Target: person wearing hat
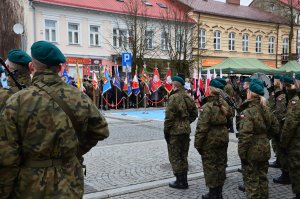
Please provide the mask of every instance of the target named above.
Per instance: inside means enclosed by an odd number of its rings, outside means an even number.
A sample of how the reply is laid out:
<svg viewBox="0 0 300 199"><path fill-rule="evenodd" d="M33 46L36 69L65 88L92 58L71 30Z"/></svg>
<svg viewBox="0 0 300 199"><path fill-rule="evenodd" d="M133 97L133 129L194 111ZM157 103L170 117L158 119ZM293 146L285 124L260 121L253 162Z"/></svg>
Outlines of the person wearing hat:
<svg viewBox="0 0 300 199"><path fill-rule="evenodd" d="M287 80L291 83L294 82L294 84L290 85L288 89L293 90L295 86L296 93L290 100L288 104L287 112L284 124L282 130L280 144L283 152L287 159L287 164L292 185L292 189L296 196L294 199L300 199L300 100L297 94L300 90L300 74L296 74L295 81ZM294 91L290 91L290 93L294 93Z"/></svg>
<svg viewBox="0 0 300 199"><path fill-rule="evenodd" d="M29 63L29 68L33 76L31 86L11 96L0 115L0 123L1 129L0 142L1 146L0 155L0 173L2 173L0 186L1 194L1 198L83 198L84 180L83 171L81 163L83 155L96 145L99 140L103 140L109 136L108 126L106 121L97 108L87 96L75 87L67 84L59 77L58 73L61 68L60 64L67 61L61 51L54 44L44 41L38 41L33 44L31 48L32 62Z"/></svg>
<svg viewBox="0 0 300 199"><path fill-rule="evenodd" d="M247 93L247 99L241 106L241 119L238 144L238 153L243 166L242 174L247 198L268 198L268 181L267 177L268 167L268 161L271 155L269 139L271 135L278 133L278 122L271 112L264 97L264 89L263 82L258 79L253 79L250 83Z"/></svg>
<svg viewBox="0 0 300 199"><path fill-rule="evenodd" d="M243 88L241 91L241 97L242 101L245 101L247 97L247 91L249 87L250 81L251 83L251 78L249 77L247 77L244 79Z"/></svg>
<svg viewBox="0 0 300 199"><path fill-rule="evenodd" d="M188 187L187 177L188 167L188 155L190 138L191 128L190 124L198 117L198 112L195 104L192 98L185 92L184 87L185 81L179 76L173 76L172 79L172 91L168 101L165 114L164 127L164 133L165 139L167 143L169 160L172 167L173 172L176 178L174 182L169 183L169 187L180 189L187 189Z"/></svg>
<svg viewBox="0 0 300 199"><path fill-rule="evenodd" d="M222 190L226 177L227 153L227 149L229 140L228 127L233 116L233 112L229 106L224 100L220 94L224 88L224 84L215 79L213 79L210 83L208 94L206 98L206 102L200 109L200 115L199 115L195 133L195 139L194 146L197 150L201 156L206 186L209 188L209 192L205 195L202 195L202 199L222 198Z"/></svg>
<svg viewBox="0 0 300 199"><path fill-rule="evenodd" d="M14 76L19 83L25 85L26 87L30 86L31 82L30 74L29 69L29 64L31 61L31 57L25 52L21 50L17 49L12 50L8 52L8 57L6 61L6 64L8 68L14 75ZM14 81L9 77L8 78L8 82L9 88L1 88L0 91L0 111L2 110L5 103L7 99L15 93L19 91L19 88L16 86Z"/></svg>

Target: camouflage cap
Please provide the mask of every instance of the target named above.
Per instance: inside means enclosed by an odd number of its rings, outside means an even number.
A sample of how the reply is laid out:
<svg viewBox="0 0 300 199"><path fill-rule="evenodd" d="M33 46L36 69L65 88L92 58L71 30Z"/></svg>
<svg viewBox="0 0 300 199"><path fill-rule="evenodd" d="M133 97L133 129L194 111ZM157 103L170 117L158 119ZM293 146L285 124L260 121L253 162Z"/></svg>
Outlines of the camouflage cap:
<svg viewBox="0 0 300 199"><path fill-rule="evenodd" d="M223 78L215 78L215 80L219 81L221 83L225 86L227 83L225 79Z"/></svg>
<svg viewBox="0 0 300 199"><path fill-rule="evenodd" d="M289 84L294 84L295 83L293 78L292 78L288 76L284 76L283 79L284 83Z"/></svg>
<svg viewBox="0 0 300 199"><path fill-rule="evenodd" d="M8 59L9 61L14 63L20 65L28 67L28 65L32 60L30 56L25 52L19 49L13 49L8 52Z"/></svg>
<svg viewBox="0 0 300 199"><path fill-rule="evenodd" d="M223 84L217 80L215 79L214 79L210 82L210 86L213 87L218 88L222 90L224 89L224 84Z"/></svg>
<svg viewBox="0 0 300 199"><path fill-rule="evenodd" d="M39 42L35 42L31 47L31 54L33 58L48 66L57 66L62 63L65 63L66 61L65 57L61 51L53 44L49 42L45 41L37 41Z"/></svg>
<svg viewBox="0 0 300 199"><path fill-rule="evenodd" d="M300 81L300 73L298 73L297 75L296 73L295 79Z"/></svg>
<svg viewBox="0 0 300 199"><path fill-rule="evenodd" d="M254 93L259 94L257 95L263 96L264 94L264 88L262 80L258 79L252 79L251 83L250 81L249 90L252 91Z"/></svg>
<svg viewBox="0 0 300 199"><path fill-rule="evenodd" d="M181 83L183 86L185 83L185 81L181 78L183 77L177 76L173 76L172 79L172 81L176 81Z"/></svg>

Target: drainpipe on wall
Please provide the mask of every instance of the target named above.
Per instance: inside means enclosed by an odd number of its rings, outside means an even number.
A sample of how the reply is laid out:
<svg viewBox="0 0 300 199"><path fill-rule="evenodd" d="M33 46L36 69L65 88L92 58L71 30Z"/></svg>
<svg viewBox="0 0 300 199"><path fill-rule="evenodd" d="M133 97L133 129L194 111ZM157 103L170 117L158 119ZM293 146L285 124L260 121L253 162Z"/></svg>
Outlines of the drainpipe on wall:
<svg viewBox="0 0 300 199"><path fill-rule="evenodd" d="M33 10L33 39L34 41L32 42L36 42L36 15L35 6L33 4L33 0L29 0L29 4Z"/></svg>
<svg viewBox="0 0 300 199"><path fill-rule="evenodd" d="M276 38L277 36L276 43L276 68L278 68L278 46L279 42L278 44L279 38L279 26L281 25L277 24L276 27L276 36L277 34Z"/></svg>

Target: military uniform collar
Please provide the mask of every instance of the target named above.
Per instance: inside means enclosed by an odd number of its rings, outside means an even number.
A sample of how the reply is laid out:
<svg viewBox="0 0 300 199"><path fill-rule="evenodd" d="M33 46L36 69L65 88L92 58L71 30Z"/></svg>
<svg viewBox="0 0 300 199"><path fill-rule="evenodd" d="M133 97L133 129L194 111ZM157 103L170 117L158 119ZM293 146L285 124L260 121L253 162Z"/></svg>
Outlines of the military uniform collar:
<svg viewBox="0 0 300 199"><path fill-rule="evenodd" d="M16 78L17 80L20 84L24 84L27 87L31 85L31 78L29 73L26 73L22 74L18 74ZM16 87L15 83L11 78L10 76L8 79L8 83L9 87L14 88L12 87Z"/></svg>
<svg viewBox="0 0 300 199"><path fill-rule="evenodd" d="M249 108L257 105L260 104L260 98L256 98L252 99L248 100L248 99L243 102L239 109L242 111L249 107Z"/></svg>
<svg viewBox="0 0 300 199"><path fill-rule="evenodd" d="M50 70L43 70L45 71L40 71L35 73L32 80L32 83L35 83L41 81L46 83L51 82L57 82L62 81L62 80L57 73L55 73Z"/></svg>

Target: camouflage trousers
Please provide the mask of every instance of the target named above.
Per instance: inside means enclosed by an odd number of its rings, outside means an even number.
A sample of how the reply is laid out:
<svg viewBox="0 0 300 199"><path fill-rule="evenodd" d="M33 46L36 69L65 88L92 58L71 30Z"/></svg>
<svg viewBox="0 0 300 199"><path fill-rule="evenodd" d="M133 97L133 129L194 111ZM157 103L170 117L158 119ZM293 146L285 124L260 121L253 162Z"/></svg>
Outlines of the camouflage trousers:
<svg viewBox="0 0 300 199"><path fill-rule="evenodd" d="M268 167L268 161L263 161L265 162L252 162L248 163L245 165L243 165L243 179L245 187L247 199L268 199L268 181L267 177Z"/></svg>
<svg viewBox="0 0 300 199"><path fill-rule="evenodd" d="M170 163L172 167L173 171L174 174L178 174L183 173L188 171L188 162L187 158L188 158L189 145L190 139L189 135L173 135L175 136L170 136L170 142L168 145L168 154Z"/></svg>
<svg viewBox="0 0 300 199"><path fill-rule="evenodd" d="M224 147L211 149L209 149L203 150L201 157L202 157L202 161L204 174L206 185L207 187L212 188L223 185L226 178L226 174L227 156L227 146Z"/></svg>
<svg viewBox="0 0 300 199"><path fill-rule="evenodd" d="M277 156L279 160L281 167L282 170L286 172L288 172L288 158L286 154L284 154L284 153L280 147L278 147L277 150Z"/></svg>
<svg viewBox="0 0 300 199"><path fill-rule="evenodd" d="M292 189L294 193L299 194L300 194L300 155L299 153L297 154L289 155L288 158L288 163L289 173L292 184Z"/></svg>

